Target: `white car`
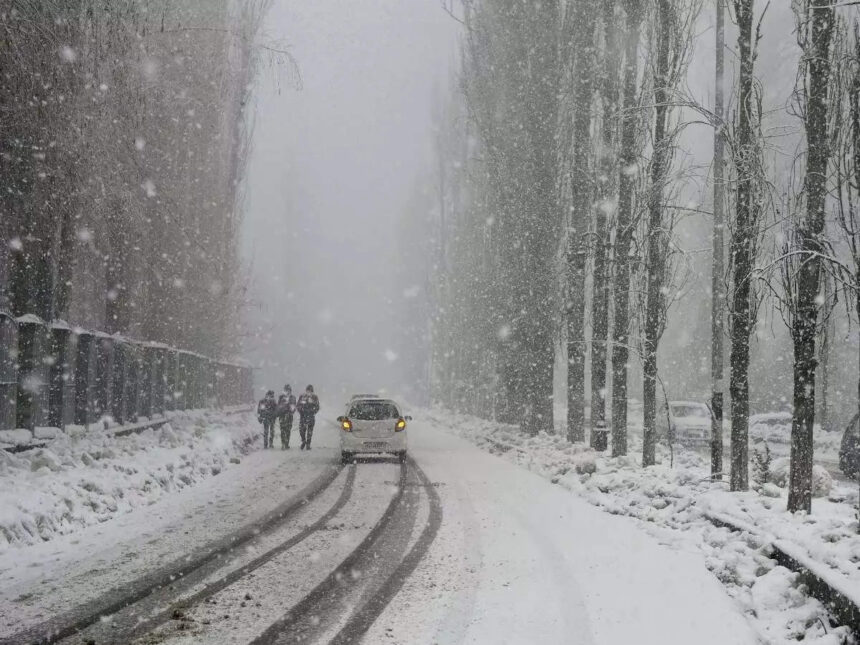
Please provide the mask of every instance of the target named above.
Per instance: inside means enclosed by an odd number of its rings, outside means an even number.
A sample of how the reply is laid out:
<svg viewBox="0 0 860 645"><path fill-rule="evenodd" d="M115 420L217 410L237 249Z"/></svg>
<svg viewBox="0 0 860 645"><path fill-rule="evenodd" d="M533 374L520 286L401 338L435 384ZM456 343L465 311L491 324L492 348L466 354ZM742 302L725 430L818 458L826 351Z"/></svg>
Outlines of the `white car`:
<svg viewBox="0 0 860 645"><path fill-rule="evenodd" d="M703 403L692 401L670 401L667 408L665 404L661 405L657 417L657 426L662 436L667 437L670 441L685 444L708 444L711 439L711 416L709 408Z"/></svg>
<svg viewBox="0 0 860 645"><path fill-rule="evenodd" d="M400 407L392 400L383 398L357 398L348 403L344 415L338 418L340 433L341 453L342 463L348 463L356 454L395 454L401 462L405 461L407 453L407 423L412 417L402 415Z"/></svg>

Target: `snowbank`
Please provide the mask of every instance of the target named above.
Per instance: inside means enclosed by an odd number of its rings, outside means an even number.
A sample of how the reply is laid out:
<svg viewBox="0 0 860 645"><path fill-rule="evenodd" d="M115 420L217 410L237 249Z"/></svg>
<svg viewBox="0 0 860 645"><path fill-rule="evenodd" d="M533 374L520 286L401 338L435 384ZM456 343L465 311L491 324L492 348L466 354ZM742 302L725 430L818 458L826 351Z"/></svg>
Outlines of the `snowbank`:
<svg viewBox="0 0 860 645"><path fill-rule="evenodd" d="M56 535L67 534L152 503L163 496L217 475L245 455L258 433L258 426L248 414L227 415L212 411L179 412L161 428L121 437L94 428L91 432L76 436L60 434L43 447L15 455L0 450L0 550L50 540Z"/></svg>
<svg viewBox="0 0 860 645"><path fill-rule="evenodd" d="M635 431L629 435L629 457L610 458L581 444L571 444L561 435L540 434L531 438L516 428L435 409L425 414L438 428L452 431L482 448L521 465L580 496L609 513L637 518L644 529L672 547L703 552L709 569L724 584L729 594L742 606L751 623L766 642L802 641L822 645L854 642L848 627L831 625L828 610L808 594L798 575L779 565L769 555L770 542L760 536L773 535L792 544L812 558L845 575L844 582L855 598L860 598L860 545L854 507L858 493L835 483L828 499L815 499L813 516L787 514L784 490L771 483L760 493L728 493L724 484L709 482L709 462L699 454L676 446L672 465L670 452L659 445L657 466L641 468L641 438ZM737 532L712 524L705 516L705 511L726 514L737 524L753 526L756 530Z"/></svg>

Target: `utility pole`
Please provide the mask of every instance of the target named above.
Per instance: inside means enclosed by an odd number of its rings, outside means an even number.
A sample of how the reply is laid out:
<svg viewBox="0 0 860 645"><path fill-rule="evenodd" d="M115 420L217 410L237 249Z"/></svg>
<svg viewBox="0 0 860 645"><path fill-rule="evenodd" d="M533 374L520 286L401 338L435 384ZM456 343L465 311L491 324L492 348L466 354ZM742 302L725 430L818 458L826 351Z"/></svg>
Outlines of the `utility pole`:
<svg viewBox="0 0 860 645"><path fill-rule="evenodd" d="M714 113L715 117L713 173L714 179L712 240L713 246L712 285L712 386L711 409L712 413L711 468L712 479L721 481L723 468L723 439L722 435L724 355L723 345L724 325L723 309L725 301L724 276L724 240L725 218L723 193L724 187L724 98L725 0L716 0L716 42L715 97Z"/></svg>

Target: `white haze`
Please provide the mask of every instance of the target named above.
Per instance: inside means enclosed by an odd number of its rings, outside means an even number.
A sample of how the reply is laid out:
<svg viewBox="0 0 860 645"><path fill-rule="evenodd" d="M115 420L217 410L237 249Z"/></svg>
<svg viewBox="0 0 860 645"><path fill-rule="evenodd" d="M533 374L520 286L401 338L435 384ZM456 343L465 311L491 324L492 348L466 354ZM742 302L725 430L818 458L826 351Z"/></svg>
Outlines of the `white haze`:
<svg viewBox="0 0 860 645"><path fill-rule="evenodd" d="M438 0L279 0L267 18L266 35L286 41L302 70L303 90L290 89L283 73L279 83L266 71L257 94L255 143L248 175L244 248L251 275L248 353L262 367L256 385L278 389L287 381L297 388L313 382L319 391L380 390L400 391L400 368L395 350L396 310L403 296L394 287L395 224L419 176L431 160L432 107L444 91L455 66L457 25L442 9ZM418 253L423 240L412 240Z"/></svg>

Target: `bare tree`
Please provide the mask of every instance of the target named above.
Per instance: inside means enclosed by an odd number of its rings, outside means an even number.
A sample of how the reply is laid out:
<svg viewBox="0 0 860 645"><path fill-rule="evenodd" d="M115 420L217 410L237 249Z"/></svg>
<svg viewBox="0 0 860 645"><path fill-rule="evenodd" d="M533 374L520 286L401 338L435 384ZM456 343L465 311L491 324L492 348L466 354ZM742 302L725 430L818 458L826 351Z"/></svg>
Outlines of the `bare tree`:
<svg viewBox="0 0 860 645"><path fill-rule="evenodd" d="M751 289L752 275L759 232L759 222L762 203L759 178L760 159L756 135L760 114L754 97L753 80L756 43L753 39L754 0L734 0L734 9L738 25L739 90L736 127L732 157L736 175L735 208L730 244L730 257L733 273L730 314L731 346L730 360L731 432L731 464L730 489L734 491L748 490L749 484L748 466L749 462L748 448L750 335L754 326Z"/></svg>
<svg viewBox="0 0 860 645"><path fill-rule="evenodd" d="M588 2L576 2L568 14L569 26L564 31L571 34L569 52L572 61L570 78L572 83L572 139L570 179L571 201L567 235L567 286L568 294L566 303L568 376L567 381L567 436L569 441L580 442L585 440L585 363L586 355L585 320L587 241L594 190L591 166L591 141L592 107L595 79L595 35L598 5Z"/></svg>
<svg viewBox="0 0 860 645"><path fill-rule="evenodd" d="M604 425L606 420L607 360L607 345L609 329L609 305L610 289L609 262L611 243L609 220L616 207L617 197L619 79L621 62L621 51L619 47L620 31L615 0L607 0L602 6L603 48L603 65L599 93L602 101L597 186L598 192L595 211L592 312L591 375L591 447L598 447L595 441L598 436L594 431L596 425Z"/></svg>
<svg viewBox="0 0 860 645"><path fill-rule="evenodd" d="M811 511L813 450L813 429L815 406L816 335L818 330L822 261L827 245L824 235L824 214L830 142L828 138L829 98L831 71L831 41L834 29L835 9L830 0L804 0L794 4L798 25L798 38L803 53L800 63L796 96L802 110L806 139L806 162L803 191L806 212L799 216L790 239L784 273L788 289L792 339L794 351L794 374L793 413L788 511Z"/></svg>
<svg viewBox="0 0 860 645"><path fill-rule="evenodd" d="M614 312L612 344L612 455L616 456L627 455L627 392L630 322L630 283L631 269L630 254L633 236L638 220L634 213L634 198L640 151L637 139L641 117L639 106L639 64L640 32L643 19L641 0L624 0L625 15L624 52L621 134L620 138L619 199L616 221L616 234L614 252Z"/></svg>

